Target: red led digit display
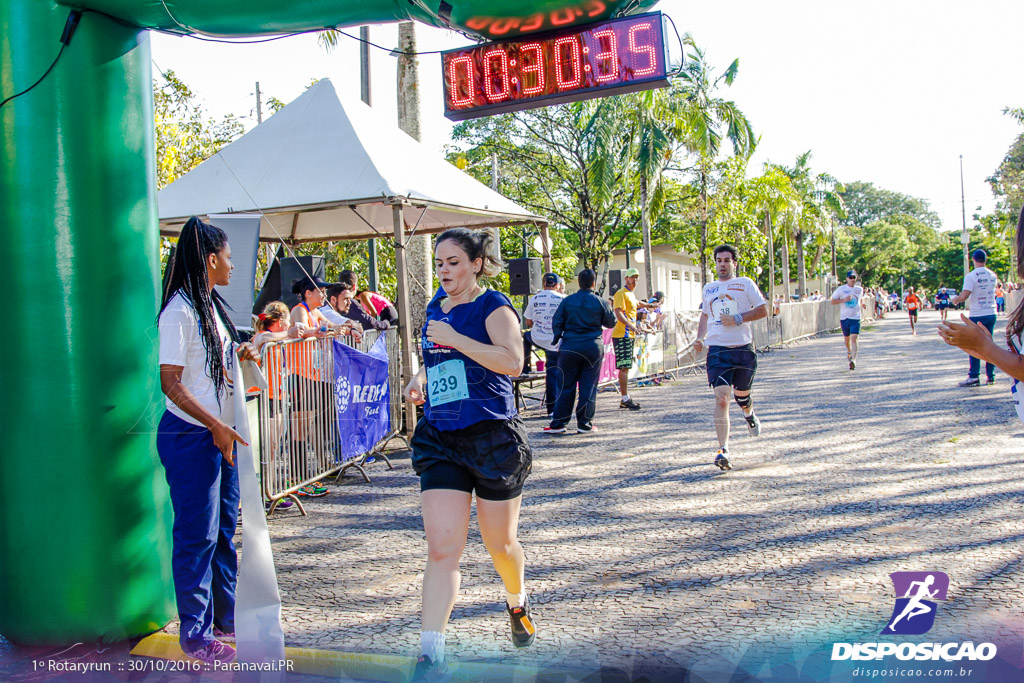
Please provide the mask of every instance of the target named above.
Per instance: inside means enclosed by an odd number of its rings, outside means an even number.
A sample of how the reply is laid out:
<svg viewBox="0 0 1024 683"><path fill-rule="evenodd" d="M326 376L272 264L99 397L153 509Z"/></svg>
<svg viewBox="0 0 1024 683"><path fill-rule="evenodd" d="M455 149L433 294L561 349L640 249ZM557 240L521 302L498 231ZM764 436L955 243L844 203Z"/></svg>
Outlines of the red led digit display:
<svg viewBox="0 0 1024 683"><path fill-rule="evenodd" d="M668 86L667 57L661 13L655 12L532 36L528 39L494 42L442 53L446 117L454 121L566 102Z"/></svg>

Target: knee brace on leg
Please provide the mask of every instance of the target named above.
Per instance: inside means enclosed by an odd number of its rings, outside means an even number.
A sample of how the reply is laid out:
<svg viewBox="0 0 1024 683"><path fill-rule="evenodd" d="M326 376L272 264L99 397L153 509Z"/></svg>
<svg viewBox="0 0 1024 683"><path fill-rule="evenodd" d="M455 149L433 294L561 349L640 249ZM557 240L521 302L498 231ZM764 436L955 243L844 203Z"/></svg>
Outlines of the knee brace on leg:
<svg viewBox="0 0 1024 683"><path fill-rule="evenodd" d="M745 395L747 396L738 396L734 395L734 399L737 404L743 411L747 411L751 407L752 403L752 398L750 394Z"/></svg>

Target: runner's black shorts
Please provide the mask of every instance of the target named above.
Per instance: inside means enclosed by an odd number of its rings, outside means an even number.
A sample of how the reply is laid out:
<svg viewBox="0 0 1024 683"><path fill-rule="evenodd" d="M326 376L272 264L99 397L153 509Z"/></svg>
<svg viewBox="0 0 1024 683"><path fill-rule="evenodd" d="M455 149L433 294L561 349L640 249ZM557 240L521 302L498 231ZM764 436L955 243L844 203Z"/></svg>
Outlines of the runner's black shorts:
<svg viewBox="0 0 1024 683"><path fill-rule="evenodd" d="M422 418L418 422L411 441L413 468L420 477L420 491L436 489L456 490L471 493L475 490L479 499L497 501L511 500L521 495L524 482L532 467L532 453L524 424L518 416L507 420L486 420L459 430L441 431Z"/></svg>
<svg viewBox="0 0 1024 683"><path fill-rule="evenodd" d="M615 354L616 368L621 369L632 369L633 361L634 337L625 336L620 338L612 338L614 354Z"/></svg>
<svg viewBox="0 0 1024 683"><path fill-rule="evenodd" d="M918 309L914 309L912 310L908 310L908 312L909 316L916 319L918 316Z"/></svg>
<svg viewBox="0 0 1024 683"><path fill-rule="evenodd" d="M711 387L724 386L731 386L738 391L747 391L751 389L757 366L757 357L752 345L735 347L715 346L708 346L706 366L709 384Z"/></svg>

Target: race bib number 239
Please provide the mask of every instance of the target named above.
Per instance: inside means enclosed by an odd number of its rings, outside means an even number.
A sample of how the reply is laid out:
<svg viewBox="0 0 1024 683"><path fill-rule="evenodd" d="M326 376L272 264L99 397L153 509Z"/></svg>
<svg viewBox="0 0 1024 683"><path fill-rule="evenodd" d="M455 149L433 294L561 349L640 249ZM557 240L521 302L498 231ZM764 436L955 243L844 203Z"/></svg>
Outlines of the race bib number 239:
<svg viewBox="0 0 1024 683"><path fill-rule="evenodd" d="M438 406L455 401L469 398L464 360L450 360L427 368L428 395L431 406Z"/></svg>

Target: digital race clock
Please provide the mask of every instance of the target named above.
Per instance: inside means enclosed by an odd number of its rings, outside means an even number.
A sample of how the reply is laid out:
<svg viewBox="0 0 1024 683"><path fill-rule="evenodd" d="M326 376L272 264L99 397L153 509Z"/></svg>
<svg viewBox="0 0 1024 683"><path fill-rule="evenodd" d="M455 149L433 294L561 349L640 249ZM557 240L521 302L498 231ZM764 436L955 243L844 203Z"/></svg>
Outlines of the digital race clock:
<svg viewBox="0 0 1024 683"><path fill-rule="evenodd" d="M523 39L494 42L442 53L446 118L460 120L566 102L668 86L668 69L661 12L655 12L551 32Z"/></svg>

